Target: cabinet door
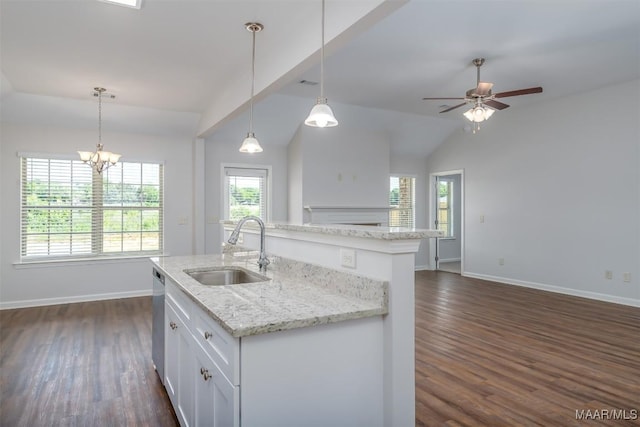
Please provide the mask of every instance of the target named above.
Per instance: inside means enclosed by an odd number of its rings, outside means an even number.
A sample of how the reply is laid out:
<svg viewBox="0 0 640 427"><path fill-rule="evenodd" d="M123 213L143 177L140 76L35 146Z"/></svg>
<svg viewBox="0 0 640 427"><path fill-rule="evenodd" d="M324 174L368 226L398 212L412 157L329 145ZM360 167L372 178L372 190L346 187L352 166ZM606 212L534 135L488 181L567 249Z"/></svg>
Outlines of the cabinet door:
<svg viewBox="0 0 640 427"><path fill-rule="evenodd" d="M166 346L166 361L167 371L165 377L167 390L180 423L184 427L193 426L194 404L194 377L193 373L195 362L193 351L194 344L192 335L174 309L171 304L166 304L165 311L167 319Z"/></svg>
<svg viewBox="0 0 640 427"><path fill-rule="evenodd" d="M179 321L172 308L165 306L165 369L165 388L174 407L177 407L177 395L179 384L179 333L177 330Z"/></svg>
<svg viewBox="0 0 640 427"><path fill-rule="evenodd" d="M220 427L239 427L239 388L232 385L222 373L217 366L199 345L195 345L196 384L195 421L195 426Z"/></svg>

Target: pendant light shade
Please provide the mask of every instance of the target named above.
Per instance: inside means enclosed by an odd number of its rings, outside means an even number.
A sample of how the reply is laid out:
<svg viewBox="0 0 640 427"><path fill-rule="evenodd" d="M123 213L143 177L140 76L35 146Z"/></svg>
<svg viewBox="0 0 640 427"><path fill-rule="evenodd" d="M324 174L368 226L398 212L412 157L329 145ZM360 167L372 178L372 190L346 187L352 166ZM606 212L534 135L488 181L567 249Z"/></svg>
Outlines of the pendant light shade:
<svg viewBox="0 0 640 427"><path fill-rule="evenodd" d="M103 171L116 164L121 156L122 155L103 150L103 145L101 139L102 119L101 121L102 113L102 96L106 89L101 87L96 87L94 95L98 97L98 140L97 147L95 152L85 151L78 151L81 161L89 165L100 175ZM112 98L116 97L112 95L108 95Z"/></svg>
<svg viewBox="0 0 640 427"><path fill-rule="evenodd" d="M245 26L248 31L252 32L252 78L251 87L250 110L250 114L249 131L239 150L242 153L249 153L249 154L262 152L263 150L253 131L253 103L255 83L255 57L256 33L262 30L265 27L259 23L246 23Z"/></svg>
<svg viewBox="0 0 640 427"><path fill-rule="evenodd" d="M338 121L335 117L331 108L327 103L327 99L324 95L324 43L325 0L322 0L321 38L321 68L320 91L320 95L305 122L306 125L314 127L333 127L338 125Z"/></svg>
<svg viewBox="0 0 640 427"><path fill-rule="evenodd" d="M239 151L243 153L249 153L249 154L262 152L263 150L255 136L253 132L248 133L241 146Z"/></svg>
<svg viewBox="0 0 640 427"><path fill-rule="evenodd" d="M318 97L316 105L312 109L309 115L305 121L305 124L309 126L322 128L325 127L333 127L338 125L338 121L335 117L331 108L327 103L327 98Z"/></svg>

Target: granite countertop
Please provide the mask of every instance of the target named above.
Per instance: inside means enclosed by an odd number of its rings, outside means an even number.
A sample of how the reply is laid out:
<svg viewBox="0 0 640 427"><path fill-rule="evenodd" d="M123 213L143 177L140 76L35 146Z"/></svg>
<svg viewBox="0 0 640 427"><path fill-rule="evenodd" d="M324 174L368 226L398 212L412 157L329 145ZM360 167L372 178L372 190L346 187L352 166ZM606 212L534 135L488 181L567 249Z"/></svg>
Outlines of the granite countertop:
<svg viewBox="0 0 640 427"><path fill-rule="evenodd" d="M443 232L438 230L397 227L361 225L343 224L301 224L279 223L269 223L265 225L267 233L270 230L284 230L317 233L338 236L366 238L370 239L389 240L423 239L425 238L444 237ZM259 228L253 222L248 222L243 226L243 230L250 229L258 230ZM234 227L237 223L237 221L224 220L220 222L226 227Z"/></svg>
<svg viewBox="0 0 640 427"><path fill-rule="evenodd" d="M271 262L266 272L260 272L257 265L258 253L254 251L236 251L219 255L176 256L151 258L152 263L177 285L186 295L203 309L228 332L235 337L247 336L385 314L388 312L388 282L371 279L344 272L274 256L269 256ZM202 268L233 266L268 277L270 281L220 286L204 286L183 271Z"/></svg>

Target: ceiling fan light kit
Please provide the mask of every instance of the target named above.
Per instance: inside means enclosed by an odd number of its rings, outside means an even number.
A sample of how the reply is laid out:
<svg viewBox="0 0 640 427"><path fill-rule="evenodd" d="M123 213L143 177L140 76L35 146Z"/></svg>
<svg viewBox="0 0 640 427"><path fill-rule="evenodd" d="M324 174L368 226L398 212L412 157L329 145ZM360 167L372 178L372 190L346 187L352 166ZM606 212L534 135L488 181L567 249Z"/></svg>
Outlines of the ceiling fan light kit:
<svg viewBox="0 0 640 427"><path fill-rule="evenodd" d="M476 88L469 89L463 98L435 98L427 97L422 100L464 100L460 104L444 109L440 113L448 112L468 104L472 103L473 107L464 113L463 116L473 123L473 134L480 130L479 123L487 120L494 114L496 110L502 110L509 107L509 105L494 99L500 98L538 93L543 91L542 87L536 87L492 94L493 83L480 81L480 68L485 62L485 58L475 58L471 63L476 66L477 72L477 84Z"/></svg>

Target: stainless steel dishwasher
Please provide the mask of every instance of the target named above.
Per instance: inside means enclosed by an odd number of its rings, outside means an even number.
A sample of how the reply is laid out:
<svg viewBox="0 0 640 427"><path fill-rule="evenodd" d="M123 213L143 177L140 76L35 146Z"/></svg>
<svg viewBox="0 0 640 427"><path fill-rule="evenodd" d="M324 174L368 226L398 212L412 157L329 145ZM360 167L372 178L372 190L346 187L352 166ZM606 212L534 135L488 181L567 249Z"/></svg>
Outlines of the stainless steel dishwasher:
<svg viewBox="0 0 640 427"><path fill-rule="evenodd" d="M153 282L152 305L152 357L153 363L162 383L164 384L164 315L165 293L165 276L153 267Z"/></svg>

